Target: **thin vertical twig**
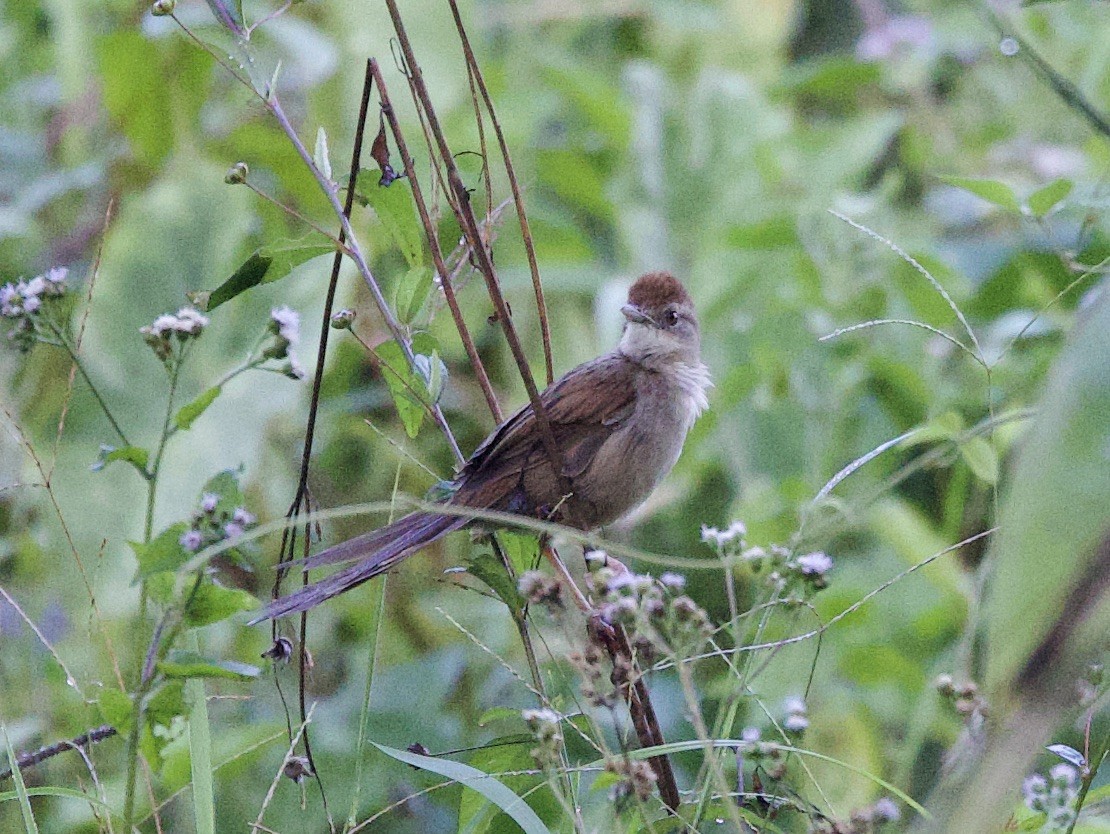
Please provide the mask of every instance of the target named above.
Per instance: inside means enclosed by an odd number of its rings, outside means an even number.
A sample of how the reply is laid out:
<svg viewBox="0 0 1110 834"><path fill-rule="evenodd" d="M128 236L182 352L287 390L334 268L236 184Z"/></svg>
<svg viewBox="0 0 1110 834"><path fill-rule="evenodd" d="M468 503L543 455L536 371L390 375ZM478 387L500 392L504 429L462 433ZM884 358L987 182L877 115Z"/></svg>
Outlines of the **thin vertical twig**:
<svg viewBox="0 0 1110 834"><path fill-rule="evenodd" d="M465 235L469 241L512 354L524 383L546 453L565 493L572 493L568 479L563 475L562 454L553 432L506 302L502 293L489 251L482 242L478 225L469 201L469 196L445 137L395 0L385 0L408 71L408 79L427 120L447 173L449 192Z"/></svg>
<svg viewBox="0 0 1110 834"><path fill-rule="evenodd" d="M503 414L486 371L460 309L439 242L436 227L429 213L416 173L414 163L390 100L379 65L374 58L369 63L377 88L382 110L398 148L406 176L409 180L416 207L425 231L439 283L471 365L496 423L503 422Z"/></svg>
<svg viewBox="0 0 1110 834"><path fill-rule="evenodd" d="M525 210L522 194L511 158L506 140L478 63L475 57L455 0L448 0L460 39L470 76L477 85L490 118L502 157L515 206L530 270L537 309L545 360L547 384L551 384L554 379L550 330L545 299L539 272L533 239Z"/></svg>

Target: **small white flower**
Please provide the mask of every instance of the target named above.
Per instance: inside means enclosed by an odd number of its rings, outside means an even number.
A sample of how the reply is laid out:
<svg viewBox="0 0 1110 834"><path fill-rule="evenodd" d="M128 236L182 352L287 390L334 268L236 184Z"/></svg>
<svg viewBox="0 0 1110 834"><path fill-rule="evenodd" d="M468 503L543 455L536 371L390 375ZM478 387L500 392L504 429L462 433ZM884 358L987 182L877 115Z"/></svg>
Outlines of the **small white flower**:
<svg viewBox="0 0 1110 834"><path fill-rule="evenodd" d="M900 820L900 811L895 801L889 797L882 797L875 802L873 808L874 815L877 820L888 822L894 822Z"/></svg>
<svg viewBox="0 0 1110 834"><path fill-rule="evenodd" d="M196 336L209 324L209 319L192 307L184 307L179 310L174 324L172 328L178 332L187 335Z"/></svg>
<svg viewBox="0 0 1110 834"><path fill-rule="evenodd" d="M521 712L521 716L524 721L530 725L549 724L557 724L561 720L559 715L552 710L547 708L539 709L525 709Z"/></svg>
<svg viewBox="0 0 1110 834"><path fill-rule="evenodd" d="M46 280L40 275L23 284L21 281L21 293L25 299L29 299L33 297L37 298L40 295L46 290L47 286Z"/></svg>
<svg viewBox="0 0 1110 834"><path fill-rule="evenodd" d="M45 278L48 283L53 286L55 293L60 289L64 289L64 284L68 275L68 269L65 267L53 267L46 273Z"/></svg>
<svg viewBox="0 0 1110 834"><path fill-rule="evenodd" d="M659 576L660 583L665 587L671 590L676 591L682 590L686 584L686 580L684 576L673 572L665 572Z"/></svg>
<svg viewBox="0 0 1110 834"><path fill-rule="evenodd" d="M31 296L25 299L23 306L24 311L27 313L36 313L40 308L42 303L40 297L36 295L37 296Z"/></svg>
<svg viewBox="0 0 1110 834"><path fill-rule="evenodd" d="M754 744L761 740L761 732L759 728L750 726L743 728L741 735L741 740L750 744Z"/></svg>
<svg viewBox="0 0 1110 834"><path fill-rule="evenodd" d="M0 287L0 305L9 306L21 296L15 284L11 283L7 283Z"/></svg>
<svg viewBox="0 0 1110 834"><path fill-rule="evenodd" d="M233 522L240 525L245 528L255 523L256 517L243 507L238 507L234 510L232 518Z"/></svg>
<svg viewBox="0 0 1110 834"><path fill-rule="evenodd" d="M784 718L782 728L789 733L800 733L805 731L809 726L809 720L804 714L796 713L791 713Z"/></svg>
<svg viewBox="0 0 1110 834"><path fill-rule="evenodd" d="M807 707L805 702L800 696L788 696L783 703L783 710L784 714L799 714L804 715L807 711Z"/></svg>
<svg viewBox="0 0 1110 834"><path fill-rule="evenodd" d="M223 530L225 537L230 540L236 539L242 535L244 531L243 526L234 522L230 522L224 525Z"/></svg>
<svg viewBox="0 0 1110 834"><path fill-rule="evenodd" d="M1069 792L1075 790L1077 777L1077 769L1071 764L1060 762L1053 767L1049 772L1049 778L1054 786Z"/></svg>
<svg viewBox="0 0 1110 834"><path fill-rule="evenodd" d="M200 505L202 510L206 513L211 513L215 511L219 501L219 495L214 493L204 493L201 498Z"/></svg>
<svg viewBox="0 0 1110 834"><path fill-rule="evenodd" d="M803 575L812 576L822 576L832 568L833 562L831 558L823 552L815 552L798 557L796 561L798 568Z"/></svg>
<svg viewBox="0 0 1110 834"><path fill-rule="evenodd" d="M161 337L177 329L178 323L178 318L170 314L162 314L157 317L149 327L151 334Z"/></svg>
<svg viewBox="0 0 1110 834"><path fill-rule="evenodd" d="M1022 790L1023 797L1027 807L1034 811L1044 811L1044 801L1048 792L1048 784L1046 779L1042 775L1035 773L1026 778L1023 783Z"/></svg>
<svg viewBox="0 0 1110 834"><path fill-rule="evenodd" d="M736 519L724 530L704 525L702 526L701 537L704 542L714 544L717 548L722 548L732 542L738 540L742 541L747 532L745 523Z"/></svg>
<svg viewBox="0 0 1110 834"><path fill-rule="evenodd" d="M297 344L299 340L299 314L287 306L282 306L271 310L271 318L277 333L291 345Z"/></svg>
<svg viewBox="0 0 1110 834"><path fill-rule="evenodd" d="M202 542L202 534L197 530L190 529L183 533L179 539L179 543L187 552L195 552L200 546Z"/></svg>

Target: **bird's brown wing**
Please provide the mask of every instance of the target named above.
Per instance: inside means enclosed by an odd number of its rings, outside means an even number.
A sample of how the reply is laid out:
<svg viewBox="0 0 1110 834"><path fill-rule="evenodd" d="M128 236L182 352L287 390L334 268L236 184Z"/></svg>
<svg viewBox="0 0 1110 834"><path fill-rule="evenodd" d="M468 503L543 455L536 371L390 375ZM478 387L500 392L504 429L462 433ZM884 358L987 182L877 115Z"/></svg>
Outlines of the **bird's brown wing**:
<svg viewBox="0 0 1110 834"><path fill-rule="evenodd" d="M630 415L634 407L634 375L627 359L618 353L576 367L547 388L540 397L563 458L563 475L572 478L585 471L599 448L615 427ZM478 447L457 478L460 502L472 506L491 507L501 503L501 497L510 495L525 471L550 464L531 404L527 404L512 415Z"/></svg>

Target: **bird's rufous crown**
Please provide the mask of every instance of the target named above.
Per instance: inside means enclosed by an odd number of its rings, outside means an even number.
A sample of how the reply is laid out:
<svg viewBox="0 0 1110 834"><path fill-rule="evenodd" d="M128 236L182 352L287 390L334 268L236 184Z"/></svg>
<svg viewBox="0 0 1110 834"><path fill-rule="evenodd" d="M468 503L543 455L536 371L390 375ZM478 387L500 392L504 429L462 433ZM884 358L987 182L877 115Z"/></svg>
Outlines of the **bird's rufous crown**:
<svg viewBox="0 0 1110 834"><path fill-rule="evenodd" d="M672 303L679 304L692 305L691 299L683 284L670 273L661 271L648 273L638 278L629 290L628 303L642 310L658 309Z"/></svg>

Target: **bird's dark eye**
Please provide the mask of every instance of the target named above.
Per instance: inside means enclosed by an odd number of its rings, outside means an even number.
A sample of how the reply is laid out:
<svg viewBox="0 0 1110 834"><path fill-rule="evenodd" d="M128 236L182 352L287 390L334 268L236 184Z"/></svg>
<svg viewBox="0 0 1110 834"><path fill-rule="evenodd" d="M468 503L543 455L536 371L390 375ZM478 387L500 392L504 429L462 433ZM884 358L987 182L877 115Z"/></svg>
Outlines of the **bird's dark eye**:
<svg viewBox="0 0 1110 834"><path fill-rule="evenodd" d="M680 319L678 312L674 310L668 310L664 316L664 321L667 327L673 327L677 325Z"/></svg>

